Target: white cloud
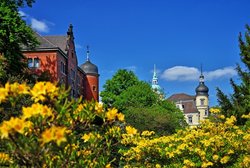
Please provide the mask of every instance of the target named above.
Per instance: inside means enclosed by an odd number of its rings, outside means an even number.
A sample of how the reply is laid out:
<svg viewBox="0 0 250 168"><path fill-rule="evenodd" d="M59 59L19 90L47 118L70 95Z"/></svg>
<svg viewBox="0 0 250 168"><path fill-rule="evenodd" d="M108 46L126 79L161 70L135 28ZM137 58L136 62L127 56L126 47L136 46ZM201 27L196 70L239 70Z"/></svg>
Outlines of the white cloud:
<svg viewBox="0 0 250 168"><path fill-rule="evenodd" d="M161 78L166 80L169 81L195 81L199 79L200 72L197 68L193 67L181 66L174 66L174 67L167 69L161 74ZM203 72L206 81L207 80L213 80L224 77L231 77L236 75L237 74L233 67L224 67L226 68L218 69L217 69L213 71Z"/></svg>
<svg viewBox="0 0 250 168"><path fill-rule="evenodd" d="M207 80L211 80L216 79L223 77L231 77L237 75L237 72L236 72L234 67L223 67L225 68L215 70L213 71L208 72L204 72L204 76L205 76Z"/></svg>
<svg viewBox="0 0 250 168"><path fill-rule="evenodd" d="M31 27L35 30L39 32L43 32L47 33L49 31L49 27L47 25L44 21L40 21L34 18L31 18Z"/></svg>
<svg viewBox="0 0 250 168"><path fill-rule="evenodd" d="M161 76L161 78L165 79L166 80L173 81L177 80L178 81L182 81L197 80L197 78L199 75L199 71L198 69L193 67L180 66L176 66L165 70Z"/></svg>
<svg viewBox="0 0 250 168"><path fill-rule="evenodd" d="M21 11L18 11L18 12L21 17L24 17L28 16L25 12Z"/></svg>

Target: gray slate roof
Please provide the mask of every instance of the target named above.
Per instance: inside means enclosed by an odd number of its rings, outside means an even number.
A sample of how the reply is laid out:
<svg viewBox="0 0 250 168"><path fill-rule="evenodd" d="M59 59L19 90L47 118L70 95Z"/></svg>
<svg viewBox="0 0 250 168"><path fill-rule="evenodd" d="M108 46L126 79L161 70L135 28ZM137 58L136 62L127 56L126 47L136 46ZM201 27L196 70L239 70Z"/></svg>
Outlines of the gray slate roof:
<svg viewBox="0 0 250 168"><path fill-rule="evenodd" d="M67 54L66 48L67 46L67 36L60 35L54 36L42 36L36 32L34 32L34 34L39 42L40 44L35 48L39 50L40 49L57 49L59 48L62 52L63 50L64 54ZM29 49L25 47L21 47L25 50L29 50Z"/></svg>

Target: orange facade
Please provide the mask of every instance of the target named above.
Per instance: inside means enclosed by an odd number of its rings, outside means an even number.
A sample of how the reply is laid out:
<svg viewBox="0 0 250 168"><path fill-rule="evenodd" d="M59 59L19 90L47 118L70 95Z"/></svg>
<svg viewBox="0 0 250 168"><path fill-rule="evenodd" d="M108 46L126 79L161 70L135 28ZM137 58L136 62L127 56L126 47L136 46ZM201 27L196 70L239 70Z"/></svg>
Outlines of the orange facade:
<svg viewBox="0 0 250 168"><path fill-rule="evenodd" d="M87 100L91 100L93 99L97 101L99 100L99 80L98 75L90 75L84 71L85 70L78 66L78 62L77 57L75 50L73 31L73 27L71 24L69 28L66 36L42 36L36 33L37 38L40 43L40 45L34 50L23 49L23 54L27 57L28 61L28 66L33 73L39 75L43 72L47 72L50 74L52 82L57 82L60 84L64 84L66 87L71 89L71 97L76 98L82 96Z"/></svg>

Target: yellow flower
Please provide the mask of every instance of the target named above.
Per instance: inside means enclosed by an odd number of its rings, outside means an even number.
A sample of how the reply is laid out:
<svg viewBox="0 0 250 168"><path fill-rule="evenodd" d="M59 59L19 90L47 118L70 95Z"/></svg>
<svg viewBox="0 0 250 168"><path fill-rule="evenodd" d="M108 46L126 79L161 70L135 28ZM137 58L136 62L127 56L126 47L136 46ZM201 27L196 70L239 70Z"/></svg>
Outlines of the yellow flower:
<svg viewBox="0 0 250 168"><path fill-rule="evenodd" d="M236 121L236 117L234 116L229 117L231 118L226 118L226 122L225 123L226 125L230 125L230 126L234 125L234 124Z"/></svg>
<svg viewBox="0 0 250 168"><path fill-rule="evenodd" d="M246 114L248 115L242 115L241 118L250 119L250 113Z"/></svg>
<svg viewBox="0 0 250 168"><path fill-rule="evenodd" d="M45 88L47 93L52 93L53 95L57 95L58 94L58 90L59 90L55 85L50 82L46 82L45 84Z"/></svg>
<svg viewBox="0 0 250 168"><path fill-rule="evenodd" d="M110 120L114 120L116 118L118 110L114 108L111 109L110 108L106 114L107 119Z"/></svg>
<svg viewBox="0 0 250 168"><path fill-rule="evenodd" d="M153 131L143 131L141 134L141 136L150 136L156 133Z"/></svg>
<svg viewBox="0 0 250 168"><path fill-rule="evenodd" d="M9 121L9 125L11 125L11 126L15 131L20 133L21 134L25 133L24 132L24 129L26 125L24 120L23 119L11 117L11 119Z"/></svg>
<svg viewBox="0 0 250 168"><path fill-rule="evenodd" d="M54 131L53 129L54 133L54 138L58 146L60 146L61 142L66 142L67 141L64 135L65 135L66 128L64 127L53 127Z"/></svg>
<svg viewBox="0 0 250 168"><path fill-rule="evenodd" d="M87 134L84 134L81 139L85 140L83 141L85 142L89 141L89 140L93 134L91 133Z"/></svg>
<svg viewBox="0 0 250 168"><path fill-rule="evenodd" d="M156 164L155 167L157 168L161 168L161 165L160 164Z"/></svg>
<svg viewBox="0 0 250 168"><path fill-rule="evenodd" d="M118 113L117 117L119 121L124 121L125 116L123 115L125 114L119 113Z"/></svg>
<svg viewBox="0 0 250 168"><path fill-rule="evenodd" d="M189 167L194 167L195 165L193 162L187 159L186 159L183 161L184 165L185 165Z"/></svg>
<svg viewBox="0 0 250 168"><path fill-rule="evenodd" d="M43 146L46 142L47 143L51 141L56 141L56 142L58 146L62 143L60 142L65 142L66 140L65 136L66 128L64 127L59 127L53 126L50 128L45 130L42 134L42 139L41 137L42 144Z"/></svg>
<svg viewBox="0 0 250 168"><path fill-rule="evenodd" d="M42 136L41 142L42 140L42 145L44 145L44 144L49 142L53 140L54 138L54 134L53 136L54 132L51 130L53 129L47 129L42 133L41 137Z"/></svg>
<svg viewBox="0 0 250 168"><path fill-rule="evenodd" d="M39 82L35 84L33 88L32 88L30 92L32 97L32 100L33 98L35 102L38 102L39 100L44 101L45 99L46 91L45 82Z"/></svg>
<svg viewBox="0 0 250 168"><path fill-rule="evenodd" d="M225 164L229 161L230 157L229 156L225 156L219 161L223 164Z"/></svg>
<svg viewBox="0 0 250 168"><path fill-rule="evenodd" d="M1 152L0 153L0 163L5 163L11 160L10 159L10 158L8 154Z"/></svg>
<svg viewBox="0 0 250 168"><path fill-rule="evenodd" d="M225 119L225 116L221 114L222 115L218 115L218 118L223 119Z"/></svg>
<svg viewBox="0 0 250 168"><path fill-rule="evenodd" d="M219 156L215 154L214 156L213 154L213 160L217 161L219 158Z"/></svg>
<svg viewBox="0 0 250 168"><path fill-rule="evenodd" d="M234 151L231 149L230 149L227 154L234 154Z"/></svg>
<svg viewBox="0 0 250 168"><path fill-rule="evenodd" d="M134 128L130 126L126 126L126 130L127 134L133 135L137 133L137 130Z"/></svg>
<svg viewBox="0 0 250 168"><path fill-rule="evenodd" d="M95 105L95 111L98 113L102 113L103 111L103 104L101 103L96 102Z"/></svg>
<svg viewBox="0 0 250 168"><path fill-rule="evenodd" d="M30 87L25 84L19 84L18 89L18 93L21 94L29 94Z"/></svg>
<svg viewBox="0 0 250 168"><path fill-rule="evenodd" d="M23 110L23 116L22 116L24 119L32 117L32 116L40 114L41 115L44 117L47 116L53 116L52 109L45 105L42 105L38 103L34 104L33 103L31 107L23 107L22 112Z"/></svg>
<svg viewBox="0 0 250 168"><path fill-rule="evenodd" d="M215 114L220 113L220 109L214 108L212 108L209 110L210 112Z"/></svg>
<svg viewBox="0 0 250 168"><path fill-rule="evenodd" d="M1 139L6 138L10 137L9 136L9 132L11 129L11 128L8 123L7 121L3 121L2 125L0 127L0 131Z"/></svg>
<svg viewBox="0 0 250 168"><path fill-rule="evenodd" d="M40 113L43 117L48 116L53 116L52 109L45 105L46 106L40 105L40 107L41 113Z"/></svg>
<svg viewBox="0 0 250 168"><path fill-rule="evenodd" d="M211 162L203 162L201 167L204 168L213 166L213 163Z"/></svg>
<svg viewBox="0 0 250 168"><path fill-rule="evenodd" d="M250 167L250 155L246 155L246 157L245 155L242 162L242 166L246 167Z"/></svg>
<svg viewBox="0 0 250 168"><path fill-rule="evenodd" d="M110 163L106 165L105 168L111 168L111 164Z"/></svg>
<svg viewBox="0 0 250 168"><path fill-rule="evenodd" d="M4 88L0 88L0 103L4 101L5 101L5 100L8 95L8 90L7 90Z"/></svg>

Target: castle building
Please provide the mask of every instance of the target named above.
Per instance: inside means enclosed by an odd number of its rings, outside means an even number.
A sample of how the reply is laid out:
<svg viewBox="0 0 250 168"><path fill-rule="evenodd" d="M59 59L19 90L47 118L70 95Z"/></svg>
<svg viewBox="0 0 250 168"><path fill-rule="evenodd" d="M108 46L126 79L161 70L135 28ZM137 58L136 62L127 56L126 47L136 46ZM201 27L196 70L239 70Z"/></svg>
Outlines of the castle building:
<svg viewBox="0 0 250 168"><path fill-rule="evenodd" d="M66 35L42 36L35 32L36 37L40 44L33 50L23 48L23 53L27 58L28 62L28 66L31 71L35 76L40 75L45 72L49 74L51 78L51 82L57 82L60 84L65 84L66 88L70 88L71 92L70 93L72 98L77 98L81 96L86 100L93 100L99 101L99 80L98 67L92 63L89 58L89 48L87 48L87 61L80 66L78 66L78 61L75 49L74 37L73 30L73 26L70 24Z"/></svg>
<svg viewBox="0 0 250 168"><path fill-rule="evenodd" d="M203 120L207 117L209 116L209 98L208 100L209 95L208 94L209 90L207 86L205 85L204 80L204 76L201 71L201 73L199 81L199 85L196 87L195 92L196 90L196 95L194 96L183 93L174 94L169 97L168 100L173 101L179 109L183 112L187 123L191 126L195 126L199 125L201 120Z"/></svg>

